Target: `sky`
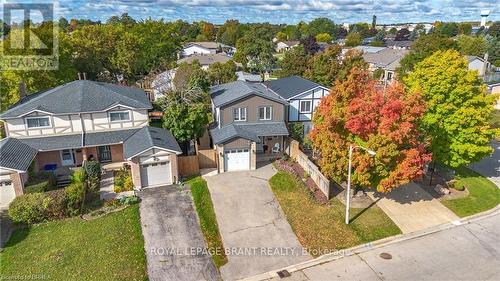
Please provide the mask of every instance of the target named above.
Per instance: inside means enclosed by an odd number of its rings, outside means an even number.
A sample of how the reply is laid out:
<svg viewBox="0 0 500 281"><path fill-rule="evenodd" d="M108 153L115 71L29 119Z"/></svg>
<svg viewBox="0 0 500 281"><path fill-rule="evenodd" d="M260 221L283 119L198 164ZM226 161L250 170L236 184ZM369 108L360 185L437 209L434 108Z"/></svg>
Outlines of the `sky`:
<svg viewBox="0 0 500 281"><path fill-rule="evenodd" d="M136 19L143 19L147 18L173 20L181 19L190 22L203 20L219 24L223 23L228 19L236 19L242 22L262 22L295 24L301 21L309 21L318 17L327 17L338 23L371 22L373 14L377 16L377 22L382 24L412 22L457 21L480 21L480 10L492 10L488 20L500 20L500 0L373 0L369 1L363 0L134 0L59 0L57 6L57 15L69 18L80 18L105 21L111 16L127 13ZM3 3L30 2L49 2L52 0L36 1L30 1L0 0Z"/></svg>

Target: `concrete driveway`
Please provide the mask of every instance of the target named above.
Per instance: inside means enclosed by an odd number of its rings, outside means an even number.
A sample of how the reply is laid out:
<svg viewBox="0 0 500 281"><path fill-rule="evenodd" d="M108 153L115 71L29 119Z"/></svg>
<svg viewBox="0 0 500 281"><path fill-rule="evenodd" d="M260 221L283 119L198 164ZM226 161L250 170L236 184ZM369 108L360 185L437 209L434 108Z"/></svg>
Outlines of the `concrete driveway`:
<svg viewBox="0 0 500 281"><path fill-rule="evenodd" d="M200 228L198 219L189 190L179 191L174 185L147 189L138 193L141 199L140 210L142 230L145 242L145 247L149 280L218 280L218 274L210 256L205 254L196 254L196 250L206 248L203 235Z"/></svg>
<svg viewBox="0 0 500 281"><path fill-rule="evenodd" d="M486 177L494 183L500 188L500 142L496 141L491 141L491 145L494 150L493 154L489 157L484 158L479 162L471 164L470 168L482 175Z"/></svg>
<svg viewBox="0 0 500 281"><path fill-rule="evenodd" d="M369 193L369 195L386 214L390 217L403 233L408 233L428 228L434 226L460 219L455 214L415 183L411 182L394 190L387 194L379 194Z"/></svg>
<svg viewBox="0 0 500 281"><path fill-rule="evenodd" d="M228 263L219 269L224 280L235 280L311 259L309 255L304 253L303 249L287 221L276 199L268 184L268 180L275 172L270 163L254 171L232 172L206 177L213 202L218 223L224 245L228 254Z"/></svg>

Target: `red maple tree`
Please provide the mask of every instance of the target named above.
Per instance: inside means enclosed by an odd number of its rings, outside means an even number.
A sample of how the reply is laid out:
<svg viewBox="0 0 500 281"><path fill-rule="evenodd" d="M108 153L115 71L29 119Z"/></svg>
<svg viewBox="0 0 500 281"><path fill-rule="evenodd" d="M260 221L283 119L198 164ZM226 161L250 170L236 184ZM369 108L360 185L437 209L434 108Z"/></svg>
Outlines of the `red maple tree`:
<svg viewBox="0 0 500 281"><path fill-rule="evenodd" d="M323 173L338 181L345 181L347 177L348 152L350 145L361 145L375 151L376 155L372 157L363 150L355 150L353 154L353 171L352 178L353 184L368 187L375 187L378 191L387 192L421 176L423 172L424 164L432 158L427 149L428 142L419 130L418 123L425 111L425 103L419 93L407 93L402 85L397 82L392 83L384 89L365 71L354 68L345 82L336 83L331 90L329 95L322 100L317 109L313 119L314 127L309 136L315 149L320 153L321 157L319 163Z"/></svg>

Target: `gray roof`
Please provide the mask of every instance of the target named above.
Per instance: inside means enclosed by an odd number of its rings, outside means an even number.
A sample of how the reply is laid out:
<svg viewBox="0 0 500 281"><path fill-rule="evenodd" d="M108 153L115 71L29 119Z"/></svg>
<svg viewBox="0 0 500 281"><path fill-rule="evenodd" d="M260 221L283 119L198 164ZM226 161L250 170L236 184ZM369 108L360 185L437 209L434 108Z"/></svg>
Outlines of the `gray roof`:
<svg viewBox="0 0 500 281"><path fill-rule="evenodd" d="M210 41L201 41L199 42L191 42L187 43L184 47L185 48L195 45L208 49L218 49L220 45L220 47L230 47L221 43Z"/></svg>
<svg viewBox="0 0 500 281"><path fill-rule="evenodd" d="M37 153L37 150L29 146L17 139L11 137L0 140L0 168L12 169L13 170L27 171L29 167Z"/></svg>
<svg viewBox="0 0 500 281"><path fill-rule="evenodd" d="M177 64L180 64L185 62L189 64L193 63L196 60L200 61L198 62L203 66L210 65L217 62L224 63L228 62L228 61L233 59L229 56L224 54L218 53L216 54L196 54L177 60Z"/></svg>
<svg viewBox="0 0 500 281"><path fill-rule="evenodd" d="M261 83L252 83L244 81L238 80L236 81L215 86L211 87L210 94L213 102L216 107L219 107L241 99L245 98L249 96L255 95L271 100L284 104L287 104L287 102L275 93L271 91L265 86Z"/></svg>
<svg viewBox="0 0 500 281"><path fill-rule="evenodd" d="M319 87L324 87L324 86L309 80L303 78L299 76L290 76L283 78L266 82L265 83L270 89L282 97L288 99L309 90Z"/></svg>
<svg viewBox="0 0 500 281"><path fill-rule="evenodd" d="M395 70L395 68L399 66L399 63L404 56L410 51L408 50L402 50L387 48L385 48L377 52L371 53L363 53L363 59L368 63L375 65L375 67L378 67L389 70Z"/></svg>
<svg viewBox="0 0 500 281"><path fill-rule="evenodd" d="M129 159L146 150L153 147L161 148L175 152L179 154L182 152L177 142L173 136L170 132L164 129L153 127L148 126L141 129L129 138L125 140L124 145L124 154L125 158Z"/></svg>
<svg viewBox="0 0 500 281"><path fill-rule="evenodd" d="M256 142L260 142L259 136L288 136L288 131L286 126L284 122L262 122L264 123L241 124L232 124L224 126L221 128L216 127L217 124L213 124L210 134L214 143L219 144L226 142L235 138L242 138L250 140Z"/></svg>
<svg viewBox="0 0 500 281"><path fill-rule="evenodd" d="M38 110L56 114L103 111L114 105L120 104L134 108L139 108L150 109L152 107L143 89L87 80L76 80L45 91L29 95L22 99L0 115L0 118L11 118L20 116L34 110Z"/></svg>

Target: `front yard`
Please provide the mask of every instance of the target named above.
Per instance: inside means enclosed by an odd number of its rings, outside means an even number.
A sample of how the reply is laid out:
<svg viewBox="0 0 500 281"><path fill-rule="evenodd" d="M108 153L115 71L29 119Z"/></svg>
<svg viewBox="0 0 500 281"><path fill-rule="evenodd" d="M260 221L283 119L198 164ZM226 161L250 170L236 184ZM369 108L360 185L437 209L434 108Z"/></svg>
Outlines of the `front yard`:
<svg viewBox="0 0 500 281"><path fill-rule="evenodd" d="M374 204L367 209L351 209L351 222L348 226L344 224L344 205L335 198L331 199L329 204L321 204L317 202L303 183L287 172L280 171L270 179L270 185L278 200L292 228L303 246L308 249L313 256L318 256L318 253L346 248L402 233L399 229L384 212Z"/></svg>
<svg viewBox="0 0 500 281"><path fill-rule="evenodd" d="M119 211L88 221L76 218L50 222L15 230L11 238L0 255L0 277L7 279L25 279L31 276L36 276L40 279L57 280L147 280L146 260L144 250L144 242L141 230L139 214L139 205L136 204Z"/></svg>
<svg viewBox="0 0 500 281"><path fill-rule="evenodd" d="M442 200L441 203L442 203L460 217L466 217L496 207L500 202L500 190L496 185L486 178L467 168L461 168L456 171L457 175L458 183L465 186L469 192L468 197L448 200Z"/></svg>

